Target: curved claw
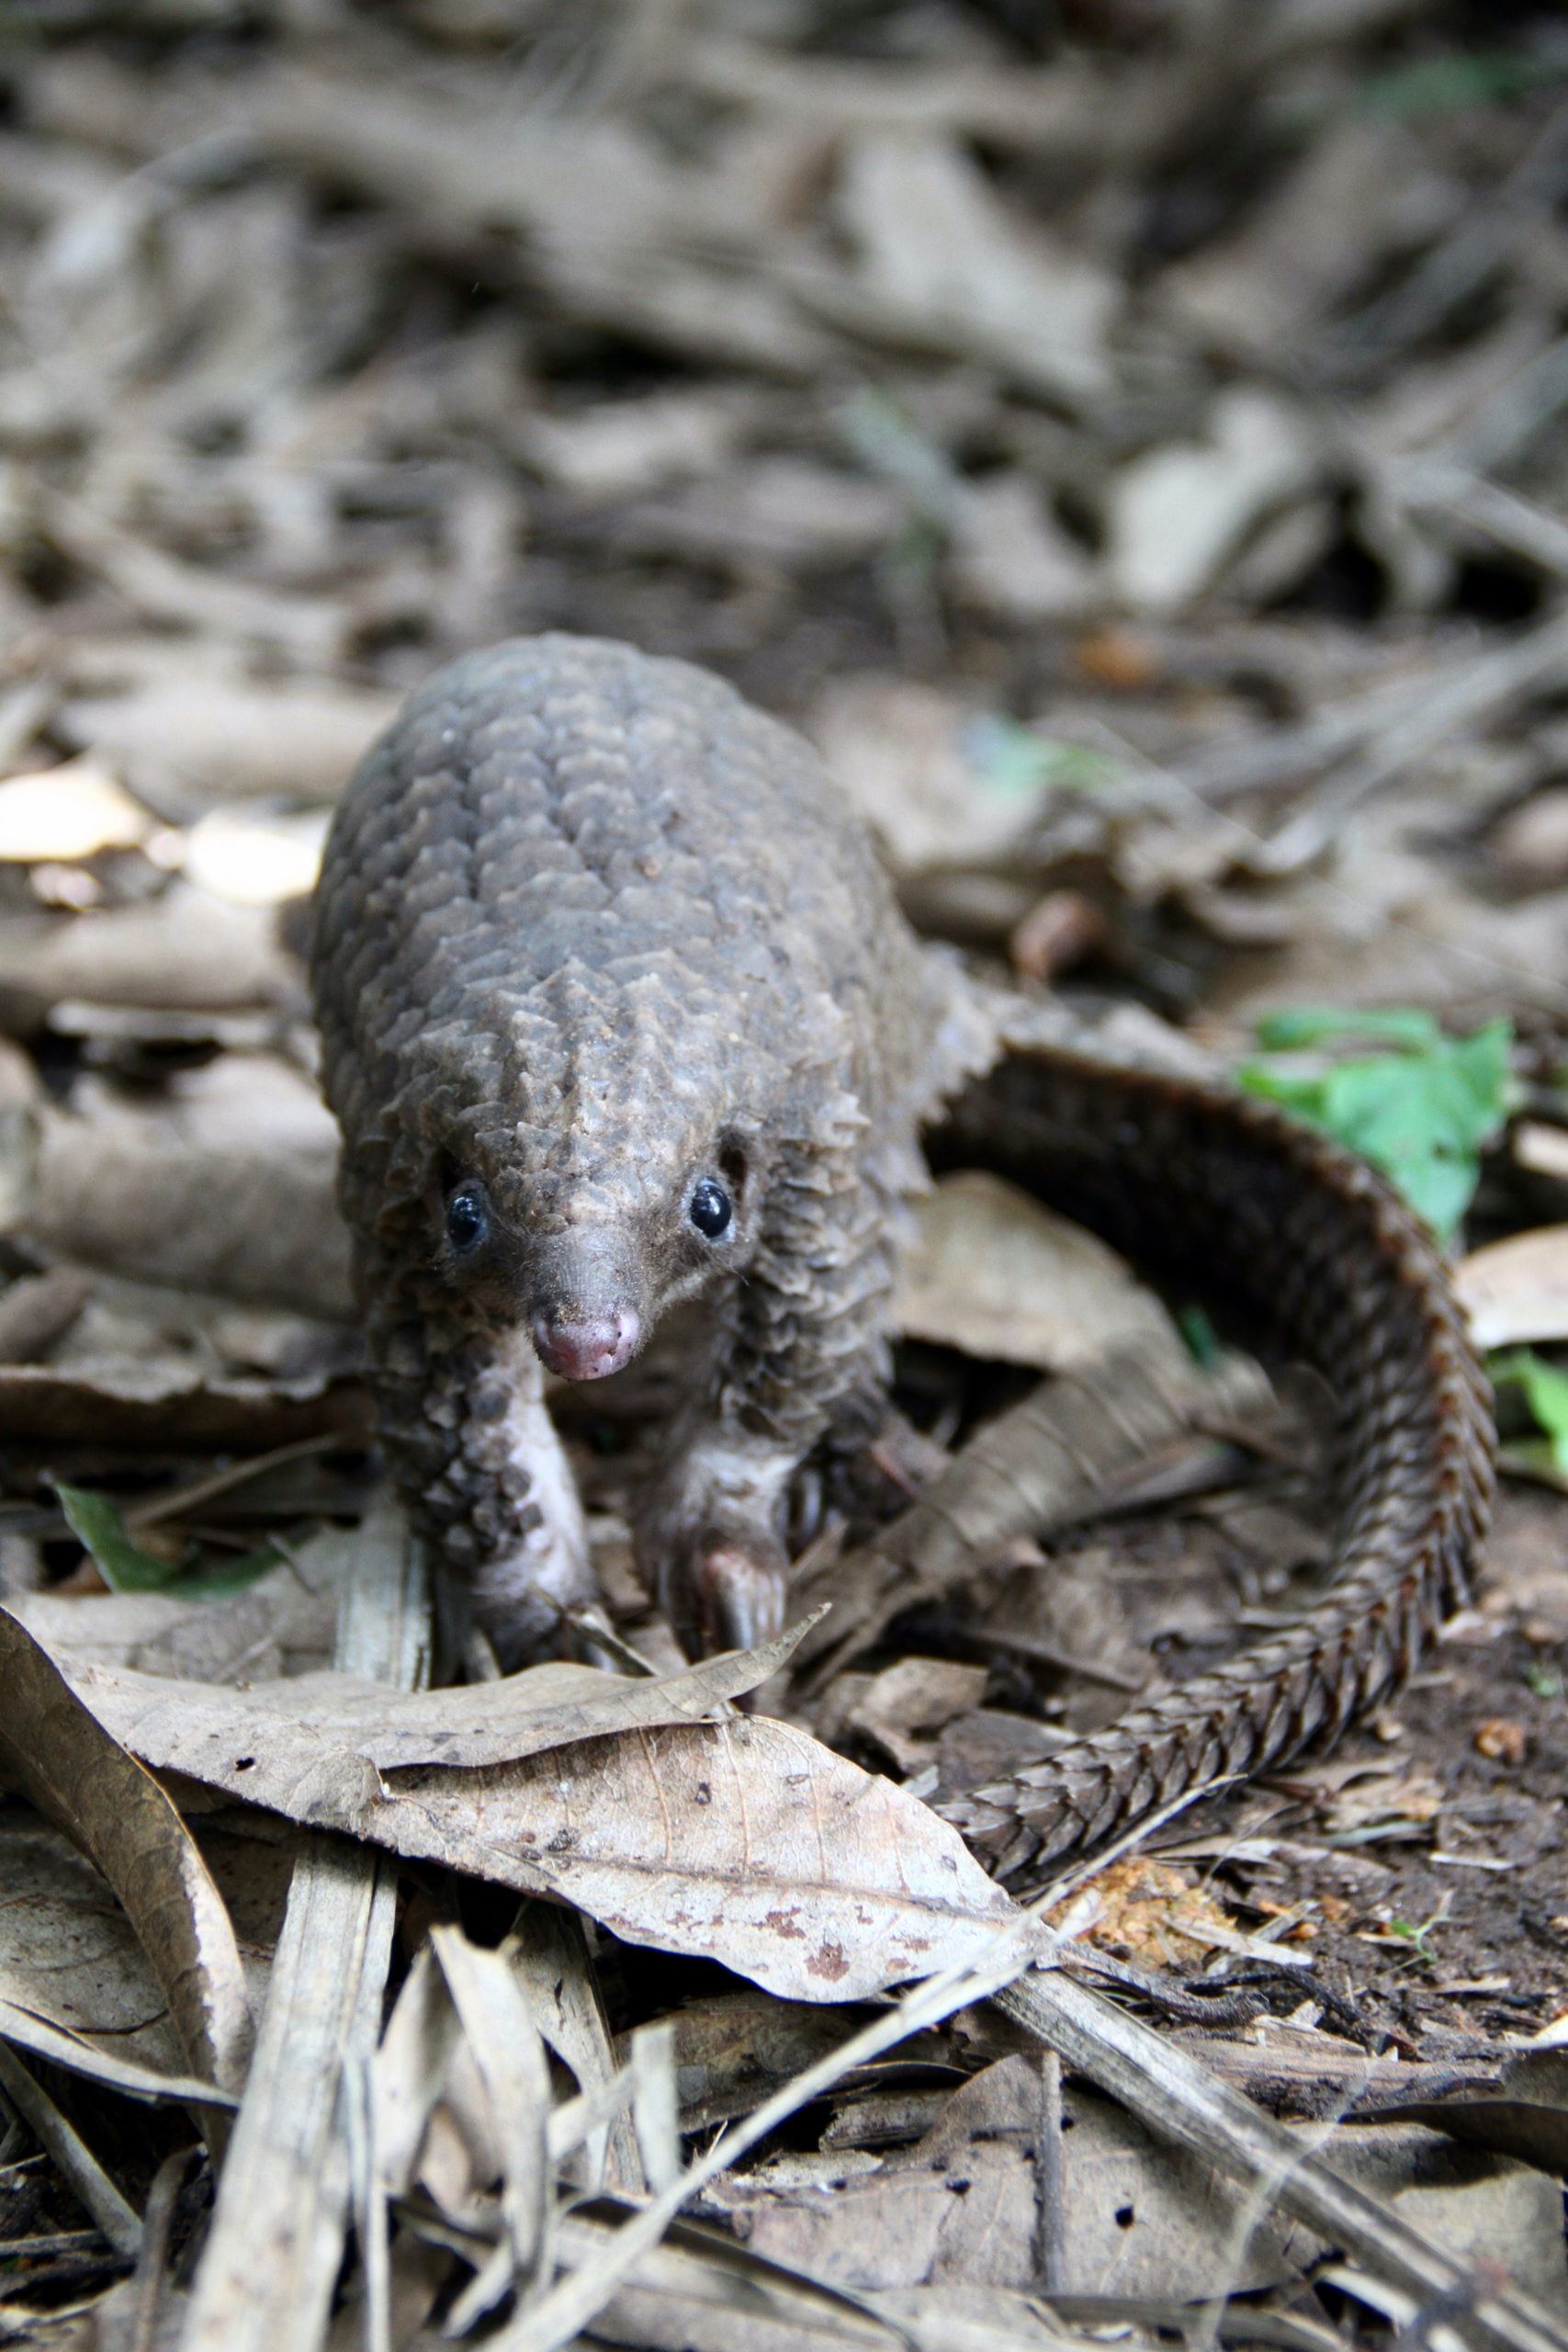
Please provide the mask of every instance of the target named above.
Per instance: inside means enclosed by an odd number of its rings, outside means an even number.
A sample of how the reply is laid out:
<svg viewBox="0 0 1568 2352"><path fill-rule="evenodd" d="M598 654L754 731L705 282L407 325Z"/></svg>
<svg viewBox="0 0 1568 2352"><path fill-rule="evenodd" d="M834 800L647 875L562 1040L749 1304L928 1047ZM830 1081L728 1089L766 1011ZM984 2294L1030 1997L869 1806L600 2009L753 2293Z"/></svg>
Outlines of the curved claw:
<svg viewBox="0 0 1568 2352"><path fill-rule="evenodd" d="M772 1639L784 1629L786 1576L782 1562L761 1559L734 1543L716 1542L704 1550L694 1564L691 1584L697 1609L701 1643L705 1653L753 1648Z"/></svg>

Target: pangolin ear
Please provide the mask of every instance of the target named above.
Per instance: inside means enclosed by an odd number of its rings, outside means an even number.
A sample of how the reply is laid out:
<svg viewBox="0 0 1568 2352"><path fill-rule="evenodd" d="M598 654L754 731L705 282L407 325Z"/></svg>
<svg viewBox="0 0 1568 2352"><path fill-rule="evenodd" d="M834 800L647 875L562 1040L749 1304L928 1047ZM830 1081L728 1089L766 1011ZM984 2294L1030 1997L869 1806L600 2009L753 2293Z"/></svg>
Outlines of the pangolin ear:
<svg viewBox="0 0 1568 2352"><path fill-rule="evenodd" d="M743 1201L754 1165L754 1152L749 1148L750 1140L733 1130L720 1137L716 1156L717 1169L738 1205Z"/></svg>

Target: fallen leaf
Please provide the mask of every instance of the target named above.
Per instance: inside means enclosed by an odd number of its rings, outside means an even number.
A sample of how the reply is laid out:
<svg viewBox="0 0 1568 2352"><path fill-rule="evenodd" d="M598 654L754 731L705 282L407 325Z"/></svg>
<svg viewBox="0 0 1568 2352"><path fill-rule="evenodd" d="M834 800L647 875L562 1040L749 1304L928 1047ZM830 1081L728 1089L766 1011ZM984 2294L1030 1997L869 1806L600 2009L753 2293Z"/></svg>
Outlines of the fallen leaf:
<svg viewBox="0 0 1568 2352"><path fill-rule="evenodd" d="M1235 1922L1212 1895L1191 1883L1179 1870L1145 1856L1116 1862L1093 1876L1073 1899L1089 1912L1089 1924L1080 1931L1084 1942L1166 1968L1186 1969L1200 1963L1214 1951L1229 1949L1239 1934Z"/></svg>
<svg viewBox="0 0 1568 2352"><path fill-rule="evenodd" d="M1568 1340L1568 1224L1525 1231L1468 1253L1455 1269L1455 1287L1470 1318L1472 1333L1477 1346L1486 1350L1517 1343Z"/></svg>
<svg viewBox="0 0 1568 2352"><path fill-rule="evenodd" d="M1082 615L1097 599L1096 570L1082 548L1056 519L1039 486L1020 471L991 476L970 487L955 507L949 566L960 600L982 614L1014 624L1067 619Z"/></svg>
<svg viewBox="0 0 1568 2352"><path fill-rule="evenodd" d="M203 816L184 839L183 868L189 882L224 900L247 906L271 906L312 891L318 876L328 820L323 812L290 817L247 816L226 808Z"/></svg>
<svg viewBox="0 0 1568 2352"><path fill-rule="evenodd" d="M166 820L179 823L198 816L215 799L272 797L309 804L333 800L342 791L358 757L398 713L400 696L330 684L270 686L187 676L151 684L138 693L85 698L66 704L56 723L66 740L105 755Z"/></svg>
<svg viewBox="0 0 1568 2352"><path fill-rule="evenodd" d="M896 1324L907 1336L961 1349L971 1356L1056 1371L1101 1359L1108 1349L1122 1343L1180 1346L1166 1310L1108 1245L1003 1179L976 1170L942 1178L918 1205L915 1241L904 1262L894 1310Z"/></svg>
<svg viewBox="0 0 1568 2352"><path fill-rule="evenodd" d="M141 1674L65 1666L91 1706L103 1706L140 1746L157 1747L168 1768L210 1781L252 1803L270 1803L296 1781L301 1770L342 1773L344 1795L366 1785L366 1765L381 1771L436 1765L477 1769L516 1761L568 1744L622 1731L701 1721L728 1702L759 1687L787 1660L806 1630L804 1623L762 1648L708 1658L665 1678L621 1676L571 1661L551 1661L456 1690L393 1690L378 1680L333 1669L248 1690L209 1691ZM222 1746L265 1749L239 1775L207 1746L214 1738Z"/></svg>
<svg viewBox="0 0 1568 2352"><path fill-rule="evenodd" d="M533 414L520 421L519 444L529 463L547 479L588 500L611 502L638 496L667 482L719 472L736 456L747 426L749 402L723 388L660 392L637 399L597 401L568 416Z"/></svg>
<svg viewBox="0 0 1568 2352"><path fill-rule="evenodd" d="M47 1591L7 1596L6 1607L62 1668L72 1672L88 1664L203 1683L228 1683L242 1675L248 1685L319 1670L330 1660L348 1537L334 1531L290 1546L290 1559L231 1598L212 1600L191 1597L177 1587L148 1591L63 1596Z"/></svg>
<svg viewBox="0 0 1568 2352"><path fill-rule="evenodd" d="M626 510L616 518L615 543L625 553L731 562L743 576L753 575L760 564L802 573L838 567L873 555L894 538L903 518L903 502L896 491L865 476L804 458L780 455L758 458L720 475Z"/></svg>
<svg viewBox="0 0 1568 2352"><path fill-rule="evenodd" d="M1562 2312L1568 2290L1568 2262L1562 2224L1562 2190L1554 2180L1535 2166L1404 2120L1346 2125L1334 2131L1324 2151L1341 2176L1384 2200L1402 2220L1461 2260L1500 2264L1513 2287L1537 2299L1551 2312Z"/></svg>
<svg viewBox="0 0 1568 2352"><path fill-rule="evenodd" d="M844 1728L872 1739L907 1776L932 1759L934 1751L929 1740L915 1736L939 1731L957 1715L979 1704L989 1679L987 1669L932 1657L914 1657L903 1658L873 1678L855 1678L863 1686L846 1712Z"/></svg>
<svg viewBox="0 0 1568 2352"><path fill-rule="evenodd" d="M1562 1181L1568 1180L1568 1133L1562 1127L1540 1121L1521 1119L1510 1129L1509 1143L1514 1159L1521 1168Z"/></svg>
<svg viewBox="0 0 1568 2352"><path fill-rule="evenodd" d="M863 2291L949 2281L970 2289L1028 2288L1038 2280L1038 2192L1034 2150L1043 2120L1038 2070L1021 2056L1001 2059L952 2094L934 2125L914 2145L893 2152L871 2178L847 2179L832 2193L764 2191L742 2175L723 2184L723 2203L753 2248L840 2286ZM1162 2144L1114 2104L1075 2084L1063 2093L1057 2290L1072 2293L1156 2293L1189 2299L1280 2283L1297 2274L1292 2245L1304 2235L1288 2222L1268 2222L1243 2236L1239 2194L1195 2158Z"/></svg>
<svg viewBox="0 0 1568 2352"><path fill-rule="evenodd" d="M157 1783L82 1703L46 1653L13 1616L0 1608L0 1667L6 1690L6 1712L0 1724L0 1759L12 1781L98 1867L119 1898L164 1990L192 2073L227 2091L241 2087L254 2032L250 2003L232 1928L219 1892L177 1813Z"/></svg>
<svg viewBox="0 0 1568 2352"><path fill-rule="evenodd" d="M1207 242L1196 258L1179 263L1163 276L1160 292L1181 317L1233 355L1273 362L1282 345L1312 333L1329 304L1365 280L1381 254L1408 237L1412 210L1452 198L1414 150L1407 134L1383 118L1357 115L1337 121L1313 143L1247 217L1239 233Z"/></svg>
<svg viewBox="0 0 1568 2352"><path fill-rule="evenodd" d="M1522 1765L1528 1750L1529 1739L1525 1727L1514 1719L1500 1716L1487 1718L1477 1728L1472 1736L1472 1746L1479 1754L1512 1767Z"/></svg>
<svg viewBox="0 0 1568 2352"><path fill-rule="evenodd" d="M1492 854L1510 871L1510 878L1524 888L1536 891L1568 879L1568 787L1557 786L1538 792L1510 812L1495 827L1491 838Z"/></svg>
<svg viewBox="0 0 1568 2352"><path fill-rule="evenodd" d="M1042 776L1017 778L975 758L968 744L968 715L960 704L937 690L916 682L868 675L837 681L826 690L806 723L830 772L884 844L896 872L911 874L954 858L976 864L1000 854L1020 839L1044 804L1047 786Z"/></svg>
<svg viewBox="0 0 1568 2352"><path fill-rule="evenodd" d="M1213 581L1250 526L1265 514L1312 485L1316 464L1314 438L1301 413L1271 394L1239 387L1216 401L1206 442L1159 447L1129 463L1111 481L1107 510L1108 574L1113 594L1132 612L1160 616L1177 613Z"/></svg>
<svg viewBox="0 0 1568 2352"><path fill-rule="evenodd" d="M62 1000L212 1012L246 1007L303 1007L301 973L276 944L271 909L239 906L177 880L154 899L75 919L12 918L0 922L0 1010L39 1026L50 1008Z"/></svg>
<svg viewBox="0 0 1568 2352"><path fill-rule="evenodd" d="M146 839L155 821L111 775L82 763L72 762L39 774L15 776L0 784L0 862L72 861L87 857L103 849L135 847Z"/></svg>
<svg viewBox="0 0 1568 2352"><path fill-rule="evenodd" d="M152 1129L50 1113L41 1120L30 1195L18 1200L13 1228L44 1257L118 1272L140 1281L259 1302L347 1321L353 1313L348 1237L336 1205L334 1164L322 1155L205 1151Z"/></svg>
<svg viewBox="0 0 1568 2352"><path fill-rule="evenodd" d="M1001 368L1027 388L1080 404L1106 392L1111 380L1105 339L1121 293L1115 279L1013 215L993 192L985 174L955 140L895 131L863 133L849 148L839 198L840 215L861 260L859 278L845 309L862 334L946 350Z"/></svg>
<svg viewBox="0 0 1568 2352"><path fill-rule="evenodd" d="M426 1702L412 1736L399 1732L399 1710L418 1702L363 1685L345 1692L355 1728L329 1714L334 1735L288 1715L290 1683L241 1694L86 1668L74 1677L81 1694L157 1770L175 1770L297 1819L576 1905L627 1941L710 1956L786 1997L844 2002L942 1966L981 1923L1011 1917L1011 1902L971 1859L954 1831L891 1783L864 1773L795 1729L764 1717L658 1724L659 1715L714 1702L726 1678L735 1692L758 1686L773 1669L773 1645L670 1679L691 1695L671 1704L654 1683L557 1666L525 1674L611 1684L601 1708L644 1728L585 1739L584 1682L547 1719L553 1747L525 1714L502 1731L494 1717L517 1701L505 1683L475 1686L460 1694L468 1724L452 1724L454 1692ZM431 1752L525 1756L463 1769L374 1762L370 1759Z"/></svg>
<svg viewBox="0 0 1568 2352"><path fill-rule="evenodd" d="M104 1878L65 1836L13 1803L0 1815L0 1882L6 1893L0 1906L0 1996L50 2019L57 2028L156 2074L183 2072L187 2063L152 1967L125 1914Z"/></svg>
<svg viewBox="0 0 1568 2352"><path fill-rule="evenodd" d="M156 2070L126 2058L73 2031L51 2013L35 1991L0 1971L0 2041L133 2099L150 2102L165 2101L221 2109L237 2105L237 2097L205 2081L174 2071Z"/></svg>
<svg viewBox="0 0 1568 2352"><path fill-rule="evenodd" d="M362 1387L313 1374L289 1379L227 1378L208 1375L192 1357L169 1354L152 1358L75 1362L67 1366L0 1364L0 1416L9 1439L51 1448L78 1446L89 1427L96 1446L255 1453L327 1433L339 1433L346 1444L364 1444L369 1437L369 1406Z"/></svg>

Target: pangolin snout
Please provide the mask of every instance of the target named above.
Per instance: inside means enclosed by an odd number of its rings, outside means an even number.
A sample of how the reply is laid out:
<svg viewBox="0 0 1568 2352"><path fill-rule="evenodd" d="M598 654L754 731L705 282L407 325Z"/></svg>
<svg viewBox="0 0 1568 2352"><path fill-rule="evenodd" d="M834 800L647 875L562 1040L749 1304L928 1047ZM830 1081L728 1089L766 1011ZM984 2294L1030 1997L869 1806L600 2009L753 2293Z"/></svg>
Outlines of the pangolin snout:
<svg viewBox="0 0 1568 2352"><path fill-rule="evenodd" d="M636 1351L641 1334L640 1317L633 1307L624 1306L587 1315L576 1308L545 1309L535 1315L531 1325L535 1349L548 1370L575 1382L604 1378L623 1368Z"/></svg>

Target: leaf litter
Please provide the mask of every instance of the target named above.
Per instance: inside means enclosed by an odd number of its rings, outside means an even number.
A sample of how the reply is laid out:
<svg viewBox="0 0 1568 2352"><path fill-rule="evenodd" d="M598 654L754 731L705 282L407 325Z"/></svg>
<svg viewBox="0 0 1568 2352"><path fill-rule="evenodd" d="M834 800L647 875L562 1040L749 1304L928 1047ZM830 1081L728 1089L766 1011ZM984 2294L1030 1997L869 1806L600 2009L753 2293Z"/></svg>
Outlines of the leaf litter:
<svg viewBox="0 0 1568 2352"><path fill-rule="evenodd" d="M8 1625L0 1931L0 2327L39 2345L553 2343L992 2346L1218 2329L1225 2341L1362 2342L1370 2312L1484 2345L1562 2341L1555 2041L1568 2032L1561 1532L1566 917L1562 44L1553 12L1348 6L964 8L543 11L520 0L423 0L397 10L23 11L0 136L0 1579ZM1339 1760L1214 1798L1056 1898L1057 1967L990 2001L985 1976L886 2000L1016 1914L934 1811L1299 1610L1322 1556L1323 1401L1295 1372L969 1172L938 1185L904 1293L895 1423L827 1451L791 1501L802 1602L834 1602L789 1658L682 1667L628 1561L626 1498L649 1453L659 1365L602 1409L556 1393L609 1609L595 1668L499 1680L431 1611L421 1566L380 1502L300 966L306 900L330 804L406 688L465 645L558 625L705 660L813 733L877 832L916 925L1177 1068L1243 1071L1386 1166L1446 1237L1498 1378L1511 1480L1479 1603ZM262 2030L220 2180L193 2139L225 2140L252 2009Z"/></svg>

